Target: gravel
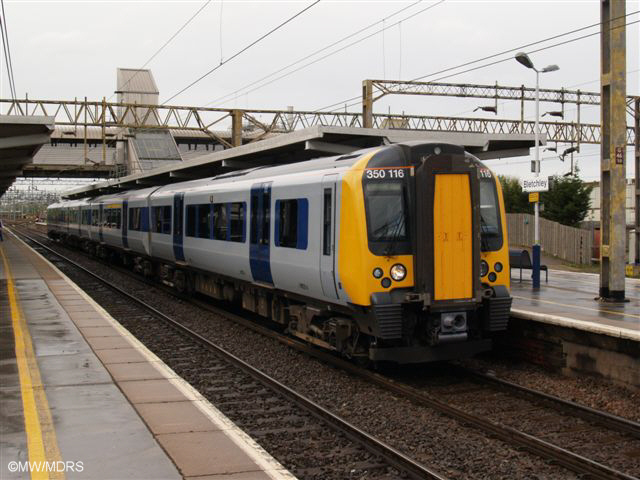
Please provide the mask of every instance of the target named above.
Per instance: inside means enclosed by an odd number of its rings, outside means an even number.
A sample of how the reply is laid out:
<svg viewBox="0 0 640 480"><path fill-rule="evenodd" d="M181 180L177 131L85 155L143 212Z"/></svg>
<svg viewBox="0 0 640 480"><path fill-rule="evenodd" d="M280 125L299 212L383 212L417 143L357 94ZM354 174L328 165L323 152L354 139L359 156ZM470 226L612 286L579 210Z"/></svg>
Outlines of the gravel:
<svg viewBox="0 0 640 480"><path fill-rule="evenodd" d="M105 269L103 264L87 258L82 254L65 250L65 254L98 271L107 279L117 283L170 316L178 318L188 326L297 391L305 395L364 430L450 478L577 478L572 473L560 467L546 463L538 457L512 447L424 407L419 406L295 351L218 315L207 312L184 301L169 297L165 292L142 283L114 270ZM638 418L638 393L592 378L569 378L548 372L529 365L512 365L486 358L468 361L474 367L493 371L500 377L623 416ZM436 373L441 366L437 365L424 366L425 375Z"/></svg>

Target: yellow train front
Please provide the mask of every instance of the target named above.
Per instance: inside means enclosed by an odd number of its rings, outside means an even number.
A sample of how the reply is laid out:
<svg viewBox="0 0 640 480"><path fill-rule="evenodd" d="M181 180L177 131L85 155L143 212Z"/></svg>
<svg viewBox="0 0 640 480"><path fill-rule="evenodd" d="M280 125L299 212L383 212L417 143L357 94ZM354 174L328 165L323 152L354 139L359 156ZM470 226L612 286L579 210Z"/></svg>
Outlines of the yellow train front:
<svg viewBox="0 0 640 480"><path fill-rule="evenodd" d="M489 169L457 145L421 142L395 145L363 155L342 177L336 276L349 299L357 325L355 334L350 328L334 329L333 334L338 348L373 361L389 361L401 363L437 361L472 355L490 349L493 335L506 329L511 306L508 246L504 206L500 184Z"/></svg>

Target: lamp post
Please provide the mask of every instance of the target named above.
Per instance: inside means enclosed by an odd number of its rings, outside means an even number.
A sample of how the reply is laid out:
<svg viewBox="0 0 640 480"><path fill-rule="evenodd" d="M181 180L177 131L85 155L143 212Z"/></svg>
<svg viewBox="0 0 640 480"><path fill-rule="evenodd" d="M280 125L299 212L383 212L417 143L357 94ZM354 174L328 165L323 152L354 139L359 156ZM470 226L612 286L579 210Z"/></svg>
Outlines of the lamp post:
<svg viewBox="0 0 640 480"><path fill-rule="evenodd" d="M519 63L528 68L533 69L536 73L535 104L535 125L534 130L535 140L535 160L533 166L533 172L537 178L540 173L539 129L539 74L560 70L555 64L545 67L541 70L536 69L533 63L526 53L521 52L516 54L515 58ZM532 248L533 272L533 289L540 289L540 255L539 232L539 203L537 200L534 205L534 244Z"/></svg>

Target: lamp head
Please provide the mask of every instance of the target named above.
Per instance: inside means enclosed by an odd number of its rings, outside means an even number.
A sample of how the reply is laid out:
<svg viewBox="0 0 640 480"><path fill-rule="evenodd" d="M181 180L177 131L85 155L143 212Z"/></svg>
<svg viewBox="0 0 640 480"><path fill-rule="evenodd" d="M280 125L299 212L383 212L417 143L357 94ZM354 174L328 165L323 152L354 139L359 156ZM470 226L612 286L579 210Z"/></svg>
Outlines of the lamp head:
<svg viewBox="0 0 640 480"><path fill-rule="evenodd" d="M520 52L515 55L515 59L520 63L526 67L529 68L533 69L535 67L534 66L531 60L526 53L522 52Z"/></svg>
<svg viewBox="0 0 640 480"><path fill-rule="evenodd" d="M552 64L542 69L542 72L548 72L557 71L559 70L559 66L555 64Z"/></svg>
<svg viewBox="0 0 640 480"><path fill-rule="evenodd" d="M474 109L474 112L479 110L487 112L489 112L497 114L497 108L494 106L478 106L478 107Z"/></svg>

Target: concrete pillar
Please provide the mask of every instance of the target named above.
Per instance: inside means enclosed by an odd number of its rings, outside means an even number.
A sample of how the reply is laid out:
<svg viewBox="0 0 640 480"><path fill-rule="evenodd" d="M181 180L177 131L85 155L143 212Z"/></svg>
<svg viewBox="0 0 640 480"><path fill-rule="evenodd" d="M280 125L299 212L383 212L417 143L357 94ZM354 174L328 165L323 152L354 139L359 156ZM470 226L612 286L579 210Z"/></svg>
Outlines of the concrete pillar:
<svg viewBox="0 0 640 480"><path fill-rule="evenodd" d="M242 128L243 110L235 109L231 111L232 121L232 142L231 142L234 147L242 145Z"/></svg>
<svg viewBox="0 0 640 480"><path fill-rule="evenodd" d="M362 107L363 119L363 128L373 128L373 86L371 80L363 80L363 87Z"/></svg>
<svg viewBox="0 0 640 480"><path fill-rule="evenodd" d="M625 0L601 0L601 132L601 235L600 298L610 301L623 301L625 297L625 244L626 230L625 207L625 180L626 166L625 162L626 138L626 65Z"/></svg>

